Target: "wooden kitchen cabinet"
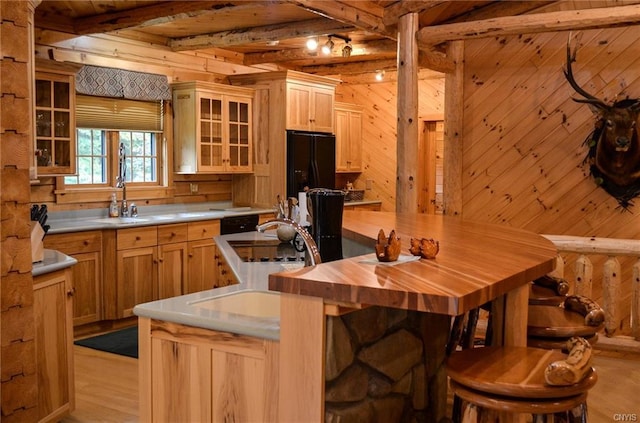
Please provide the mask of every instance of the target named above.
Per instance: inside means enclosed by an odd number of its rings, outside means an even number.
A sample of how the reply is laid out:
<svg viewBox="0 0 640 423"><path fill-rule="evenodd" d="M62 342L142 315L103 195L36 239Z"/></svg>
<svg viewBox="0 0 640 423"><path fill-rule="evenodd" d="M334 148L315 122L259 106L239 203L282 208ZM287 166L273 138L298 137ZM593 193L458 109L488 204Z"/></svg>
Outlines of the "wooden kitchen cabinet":
<svg viewBox="0 0 640 423"><path fill-rule="evenodd" d="M335 87L341 82L336 79L293 71L280 71L228 76L233 85L254 88L253 115L261 117L255 121L254 158L253 173L234 175L234 179L232 196L235 202L256 207L272 207L274 199L278 194L282 195L286 194L286 133L287 129L334 133L334 115Z"/></svg>
<svg viewBox="0 0 640 423"><path fill-rule="evenodd" d="M34 277L34 315L36 356L38 387L38 422L54 422L71 413L75 407L73 347L72 302L73 295L72 284L73 274L70 268Z"/></svg>
<svg viewBox="0 0 640 423"><path fill-rule="evenodd" d="M286 106L286 129L309 131L334 133L334 118L333 113L335 97L335 88L332 86L329 87L314 83L309 83L305 81L288 80L286 86L287 93Z"/></svg>
<svg viewBox="0 0 640 423"><path fill-rule="evenodd" d="M133 316L133 307L138 304L158 299L159 292L158 285L158 261L157 230L156 226L116 230L117 249L116 256L117 263L116 280L116 294L117 314L119 318Z"/></svg>
<svg viewBox="0 0 640 423"><path fill-rule="evenodd" d="M230 285L238 284L239 282L222 254L216 254L217 276L217 287L229 286Z"/></svg>
<svg viewBox="0 0 640 423"><path fill-rule="evenodd" d="M253 90L226 85L198 81L173 84L174 130L174 157L175 173L246 173L252 171L252 112Z"/></svg>
<svg viewBox="0 0 640 423"><path fill-rule="evenodd" d="M63 175L76 173L76 141L75 106L75 74L71 72L36 70L35 81L35 97L34 101L35 117L36 157L37 171L38 175Z"/></svg>
<svg viewBox="0 0 640 423"><path fill-rule="evenodd" d="M188 282L184 287L183 293L185 294L214 288L218 286L217 259L217 249L213 237L220 234L220 220L210 220L212 221L190 222L188 228Z"/></svg>
<svg viewBox="0 0 640 423"><path fill-rule="evenodd" d="M336 142L336 172L362 172L362 106L347 103L335 102Z"/></svg>
<svg viewBox="0 0 640 423"><path fill-rule="evenodd" d="M181 421L216 422L227 421L256 422L278 422L278 393L279 343L275 341L164 322L140 318L140 361L147 371L141 373L140 388L141 393L140 410L141 421L154 422Z"/></svg>
<svg viewBox="0 0 640 423"><path fill-rule="evenodd" d="M103 270L102 253L102 231L87 231L74 233L47 235L44 240L44 247L50 249L57 250L76 259L78 263L70 269L72 274L71 281L71 288L73 292L73 325L78 326L83 324L97 322L103 319L103 283L102 274Z"/></svg>
<svg viewBox="0 0 640 423"><path fill-rule="evenodd" d="M158 241L158 297L161 299L182 295L188 282L188 232L186 223L178 224L163 225L157 227Z"/></svg>

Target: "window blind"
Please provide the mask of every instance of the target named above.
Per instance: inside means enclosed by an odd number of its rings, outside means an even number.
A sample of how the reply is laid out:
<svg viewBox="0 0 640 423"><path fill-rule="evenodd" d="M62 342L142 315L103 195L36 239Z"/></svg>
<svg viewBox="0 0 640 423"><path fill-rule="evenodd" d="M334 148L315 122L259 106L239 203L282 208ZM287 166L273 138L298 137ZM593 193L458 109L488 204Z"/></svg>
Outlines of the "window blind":
<svg viewBox="0 0 640 423"><path fill-rule="evenodd" d="M163 101L142 101L79 95L76 98L76 126L80 128L158 132L162 132L163 114Z"/></svg>

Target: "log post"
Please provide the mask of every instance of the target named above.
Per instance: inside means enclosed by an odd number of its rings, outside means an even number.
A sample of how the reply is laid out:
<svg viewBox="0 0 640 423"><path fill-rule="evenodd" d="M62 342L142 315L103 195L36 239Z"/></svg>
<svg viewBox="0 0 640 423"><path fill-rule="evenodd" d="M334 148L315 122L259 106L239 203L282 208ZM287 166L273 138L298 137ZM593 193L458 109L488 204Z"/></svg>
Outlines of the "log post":
<svg viewBox="0 0 640 423"><path fill-rule="evenodd" d="M619 308L621 283L620 272L621 274L621 267L620 263L616 257L610 256L603 265L603 278L602 282L603 294L603 307L605 311L605 333L608 337L613 336L617 329L619 324L618 312Z"/></svg>
<svg viewBox="0 0 640 423"><path fill-rule="evenodd" d="M410 13L400 17L398 31L398 62L397 107L398 113L397 136L396 211L414 213L418 211L418 189L417 185L419 128L418 121L418 49L415 35L418 29L418 13Z"/></svg>
<svg viewBox="0 0 640 423"><path fill-rule="evenodd" d="M584 255L580 255L575 264L575 271L576 281L574 289L574 293L577 295L582 295L587 297L591 297L592 293L593 265L590 259Z"/></svg>
<svg viewBox="0 0 640 423"><path fill-rule="evenodd" d="M443 201L444 214L454 216L462 216L462 189L463 121L464 109L463 105L464 93L464 41L449 42L446 55L456 63L454 73L445 73L445 125L444 140Z"/></svg>

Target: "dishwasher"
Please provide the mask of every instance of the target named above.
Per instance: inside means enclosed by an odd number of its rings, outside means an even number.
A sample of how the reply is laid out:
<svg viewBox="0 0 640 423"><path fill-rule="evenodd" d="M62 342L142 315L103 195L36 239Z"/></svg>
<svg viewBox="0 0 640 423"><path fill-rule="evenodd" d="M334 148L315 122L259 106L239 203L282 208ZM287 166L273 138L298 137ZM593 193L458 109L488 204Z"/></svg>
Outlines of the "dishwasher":
<svg viewBox="0 0 640 423"><path fill-rule="evenodd" d="M220 234L224 235L243 232L248 232L255 231L260 217L256 214L252 215L230 216L222 218L220 222Z"/></svg>

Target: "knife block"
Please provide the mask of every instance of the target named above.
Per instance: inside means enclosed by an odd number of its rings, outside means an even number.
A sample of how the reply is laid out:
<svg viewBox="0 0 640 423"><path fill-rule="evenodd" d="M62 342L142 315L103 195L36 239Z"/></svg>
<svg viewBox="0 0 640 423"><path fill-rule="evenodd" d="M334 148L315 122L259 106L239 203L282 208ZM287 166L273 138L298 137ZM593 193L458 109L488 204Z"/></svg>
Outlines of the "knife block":
<svg viewBox="0 0 640 423"><path fill-rule="evenodd" d="M45 233L42 227L38 221L31 221L31 243L32 259L32 263L34 263L42 261L44 257L44 253L43 238Z"/></svg>

